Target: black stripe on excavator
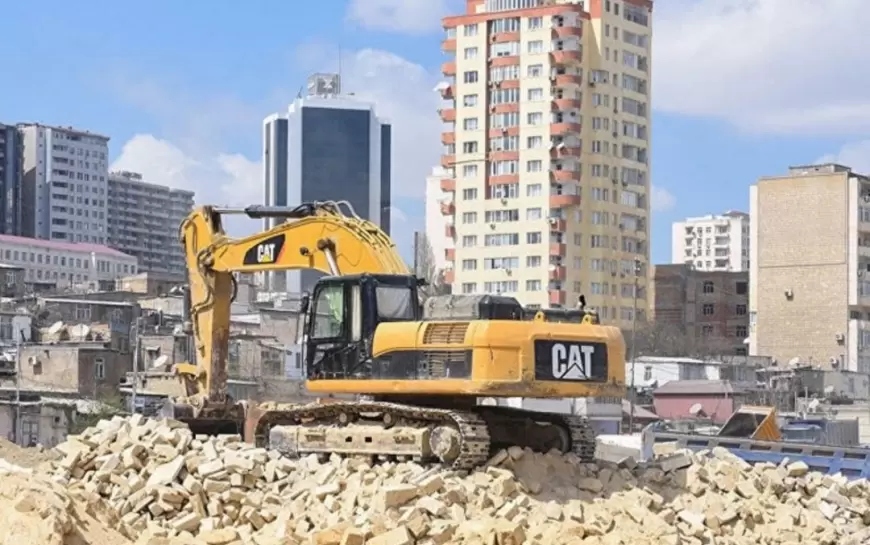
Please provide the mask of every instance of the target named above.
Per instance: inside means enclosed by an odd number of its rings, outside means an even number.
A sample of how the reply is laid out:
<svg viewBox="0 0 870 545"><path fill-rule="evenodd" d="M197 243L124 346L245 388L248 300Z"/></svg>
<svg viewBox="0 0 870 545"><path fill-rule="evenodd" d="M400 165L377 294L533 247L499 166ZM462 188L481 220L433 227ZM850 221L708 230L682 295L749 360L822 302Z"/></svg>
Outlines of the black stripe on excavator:
<svg viewBox="0 0 870 545"><path fill-rule="evenodd" d="M371 366L371 379L424 380L455 379L467 379L471 377L472 365L472 350L434 350L404 350L392 351L378 356L373 359Z"/></svg>
<svg viewBox="0 0 870 545"><path fill-rule="evenodd" d="M278 262L285 243L286 237L284 233L267 238L246 251L243 260L243 265L249 265L272 264Z"/></svg>

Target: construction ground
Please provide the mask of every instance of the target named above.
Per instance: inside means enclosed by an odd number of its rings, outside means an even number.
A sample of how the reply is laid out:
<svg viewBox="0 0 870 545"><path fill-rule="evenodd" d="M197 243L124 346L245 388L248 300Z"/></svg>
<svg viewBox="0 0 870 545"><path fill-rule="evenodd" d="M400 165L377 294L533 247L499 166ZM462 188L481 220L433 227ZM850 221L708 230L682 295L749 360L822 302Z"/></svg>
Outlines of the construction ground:
<svg viewBox="0 0 870 545"><path fill-rule="evenodd" d="M486 467L467 473L397 461L374 464L364 458L290 460L273 451L242 443L235 437L194 437L183 424L135 416L104 421L50 450L20 447L1 441L0 544L95 545L281 545L309 543L323 545L487 544L705 545L772 544L860 545L870 542L870 488L865 480L811 473L803 462L751 465L722 450L692 454L679 451L643 464L584 463L570 455L540 454L515 448L497 453Z"/></svg>

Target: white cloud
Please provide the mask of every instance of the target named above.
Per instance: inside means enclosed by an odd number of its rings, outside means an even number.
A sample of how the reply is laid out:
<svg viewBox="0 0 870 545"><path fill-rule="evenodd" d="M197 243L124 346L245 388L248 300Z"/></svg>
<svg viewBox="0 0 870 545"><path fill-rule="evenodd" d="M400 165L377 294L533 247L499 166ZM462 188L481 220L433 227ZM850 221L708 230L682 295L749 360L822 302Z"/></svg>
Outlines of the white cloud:
<svg viewBox="0 0 870 545"><path fill-rule="evenodd" d="M668 211L674 208L676 204L676 197L666 189L658 186L653 185L651 188L651 207L653 211L660 212Z"/></svg>
<svg viewBox="0 0 870 545"><path fill-rule="evenodd" d="M831 162L838 163L850 167L856 172L860 174L870 174L870 140L864 140L845 144L838 152L826 155L816 160L816 164Z"/></svg>
<svg viewBox="0 0 870 545"><path fill-rule="evenodd" d="M387 31L414 34L419 34L437 31L441 28L441 18L447 15L460 13L461 2L454 0L351 0L347 8L346 17L349 21L371 30Z"/></svg>
<svg viewBox="0 0 870 545"><path fill-rule="evenodd" d="M670 0L656 5L653 52L654 92L655 108L662 111L725 119L744 129L768 132L794 132L809 130L815 134L828 133L866 132L870 127L870 70L862 69L866 64L864 31L870 22L870 13L864 0Z"/></svg>

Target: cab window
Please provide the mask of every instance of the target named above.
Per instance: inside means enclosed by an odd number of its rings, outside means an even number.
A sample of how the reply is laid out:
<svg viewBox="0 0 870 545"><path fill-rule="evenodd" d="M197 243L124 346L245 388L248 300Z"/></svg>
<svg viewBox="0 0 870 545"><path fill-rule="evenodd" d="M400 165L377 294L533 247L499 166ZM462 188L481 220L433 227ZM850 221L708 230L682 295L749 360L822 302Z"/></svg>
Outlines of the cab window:
<svg viewBox="0 0 870 545"><path fill-rule="evenodd" d="M340 337L342 334L342 329L344 309L344 285L337 285L335 286L327 286L320 290L313 306L314 312L314 323L312 329L311 337L315 339L322 339Z"/></svg>
<svg viewBox="0 0 870 545"><path fill-rule="evenodd" d="M407 287L399 286L378 286L376 289L376 299L378 315L381 320L388 321L409 321L414 320L414 306L416 303L413 296L414 292Z"/></svg>

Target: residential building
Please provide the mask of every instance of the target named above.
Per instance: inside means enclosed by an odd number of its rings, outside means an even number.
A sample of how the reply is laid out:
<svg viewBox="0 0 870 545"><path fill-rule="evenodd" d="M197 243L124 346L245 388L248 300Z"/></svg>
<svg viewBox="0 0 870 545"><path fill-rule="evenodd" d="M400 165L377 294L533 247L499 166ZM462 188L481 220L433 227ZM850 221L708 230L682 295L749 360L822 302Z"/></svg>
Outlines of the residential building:
<svg viewBox="0 0 870 545"><path fill-rule="evenodd" d="M732 380L737 382L754 383L757 379L757 367L750 362L744 356L733 361L729 358L703 360L694 358L641 356L636 359L634 366L631 361L626 361L626 379L629 385L633 383L636 390L652 390L671 381L702 380Z"/></svg>
<svg viewBox="0 0 870 545"><path fill-rule="evenodd" d="M93 290L114 288L115 279L137 272L137 259L133 257L103 245L88 243L73 243L4 235L0 235L0 260L7 265L25 270L25 285L50 287L64 289L80 286Z"/></svg>
<svg viewBox="0 0 870 545"><path fill-rule="evenodd" d="M444 124L442 165L453 175L446 185L454 199L444 206L444 213L455 218L455 249L445 249L446 258L454 263L454 293L501 293L514 296L524 304L542 307L572 307L582 293L605 322L629 327L635 316L646 319L649 249L650 89L652 2L645 0L610 1L468 0L466 14L444 18L447 34L441 48L452 57L441 66L446 80L439 86L444 103L439 113Z"/></svg>
<svg viewBox="0 0 870 545"><path fill-rule="evenodd" d="M33 123L18 125L23 141L23 224L22 235L41 239L99 244L107 243L107 219L108 137L70 127L57 127Z"/></svg>
<svg viewBox="0 0 870 545"><path fill-rule="evenodd" d="M374 104L341 94L339 77L334 74L315 74L309 80L309 95L295 99L286 113L269 116L264 121L263 163L265 205L292 206L311 201L347 201L358 215L379 225L389 234L390 228L391 186L391 125L377 116ZM286 273L270 273L265 285L272 291L286 291L297 293L310 290L321 275L318 271L293 271ZM264 223L267 228L279 223L281 219L270 219Z"/></svg>
<svg viewBox="0 0 870 545"><path fill-rule="evenodd" d="M138 269L144 272L163 273L186 277L186 267L183 248L179 238L179 227L194 206L194 192L143 181L142 174L123 171L110 173L108 185L108 203L107 218L109 246L138 259Z"/></svg>
<svg viewBox="0 0 870 545"><path fill-rule="evenodd" d="M689 264L700 271L749 271L749 214L736 211L728 211L723 214L688 218L681 222L675 222L672 226L672 264Z"/></svg>
<svg viewBox="0 0 870 545"><path fill-rule="evenodd" d="M15 126L0 123L0 195L2 195L3 203L0 207L0 234L21 235L22 223L22 195L23 173L22 169L23 155L23 143L18 130Z"/></svg>
<svg viewBox="0 0 870 545"><path fill-rule="evenodd" d="M435 269L439 271L445 271L445 277L448 282L452 282L452 269L453 263L446 260L445 253L448 248L453 248L454 230L453 217L444 215L440 209L452 197L442 189L442 184L451 182L449 175L443 168L437 166L426 180L425 199L425 232Z"/></svg>
<svg viewBox="0 0 870 545"><path fill-rule="evenodd" d="M750 189L750 354L771 356L783 365L792 360L844 370L870 373L870 177L855 173L848 167L834 163L792 167L784 175L760 178Z"/></svg>
<svg viewBox="0 0 870 545"><path fill-rule="evenodd" d="M737 409L744 405L756 403L760 393L749 384L722 380L677 380L671 381L653 391L653 404L656 414L662 418L676 420L706 418L714 425L723 425ZM701 413L696 412L697 407L701 407Z"/></svg>

